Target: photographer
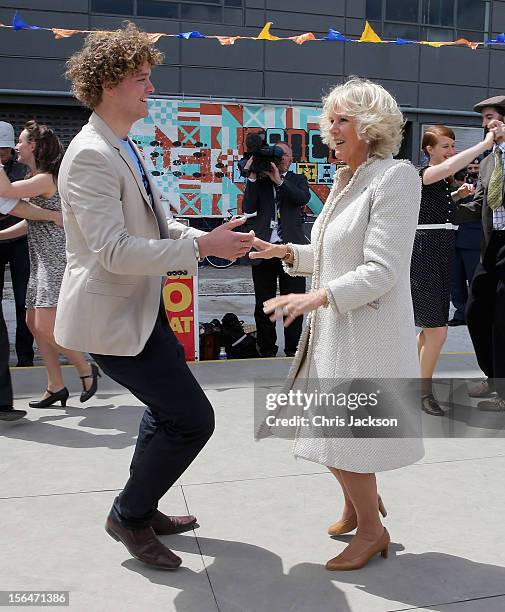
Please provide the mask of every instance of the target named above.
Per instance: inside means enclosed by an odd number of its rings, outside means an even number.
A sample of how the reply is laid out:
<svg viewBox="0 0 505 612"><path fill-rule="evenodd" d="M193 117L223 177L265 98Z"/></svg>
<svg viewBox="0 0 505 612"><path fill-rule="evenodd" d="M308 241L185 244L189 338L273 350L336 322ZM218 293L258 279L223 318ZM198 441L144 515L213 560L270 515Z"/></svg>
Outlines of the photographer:
<svg viewBox="0 0 505 612"><path fill-rule="evenodd" d="M284 142L271 147L259 146L248 138L246 144L249 151L254 151L242 169L248 175L242 209L247 213L257 212L253 226L256 236L269 242L279 244L286 243L303 244L307 242L302 227L302 210L311 198L306 177L289 171L293 156L291 148ZM252 261L252 275L255 293L255 316L259 351L262 357L275 357L278 351L275 325L263 311L263 302L276 296L278 282L280 295L292 293L305 293L305 277L291 277L283 271L282 262L276 258ZM285 347L286 356L294 356L302 329L303 319L301 315L288 327L284 329Z"/></svg>

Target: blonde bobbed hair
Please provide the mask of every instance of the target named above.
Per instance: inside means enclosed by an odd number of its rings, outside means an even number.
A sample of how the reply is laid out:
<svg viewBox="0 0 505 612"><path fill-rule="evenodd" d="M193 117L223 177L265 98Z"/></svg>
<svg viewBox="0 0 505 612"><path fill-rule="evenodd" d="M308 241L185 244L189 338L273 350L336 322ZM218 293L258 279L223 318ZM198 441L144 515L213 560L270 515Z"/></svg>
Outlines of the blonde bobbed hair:
<svg viewBox="0 0 505 612"><path fill-rule="evenodd" d="M351 76L346 82L335 87L328 95L323 98L323 109L320 119L320 125L323 142L331 148L336 148L330 132L331 125L330 114L336 112L355 118L357 131L361 138L370 143L370 154L382 158L397 154L400 148L403 136L404 118L394 97L382 86L369 80Z"/></svg>

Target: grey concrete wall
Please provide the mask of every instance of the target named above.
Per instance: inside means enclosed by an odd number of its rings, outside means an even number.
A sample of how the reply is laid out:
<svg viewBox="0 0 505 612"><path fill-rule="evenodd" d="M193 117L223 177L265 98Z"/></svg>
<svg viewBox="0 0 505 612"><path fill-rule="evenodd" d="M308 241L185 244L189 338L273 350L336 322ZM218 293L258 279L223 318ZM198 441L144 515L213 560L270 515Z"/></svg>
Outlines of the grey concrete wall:
<svg viewBox="0 0 505 612"><path fill-rule="evenodd" d="M241 98L319 101L323 92L352 73L381 81L405 107L438 109L469 110L476 101L505 91L505 49L499 48L472 50L464 48L436 48L413 46L344 44L335 42L309 43L299 46L289 42L238 41L235 45L224 47L214 40L184 40L161 38L157 46L166 54L165 63L154 72L154 82L159 94ZM325 34L329 26L354 37L362 32L365 15L365 0L311 0L308 14L306 0L246 0L243 27L220 24L182 22L172 20L136 19L145 31L174 33L196 29L209 34L256 35L266 21L274 21L272 31L280 36L289 36L311 31L318 35ZM0 28L0 89L19 89L57 91L69 90L63 75L65 59L82 44L82 36L56 41L49 32L16 32ZM38 25L85 29L117 27L125 18L89 14L89 0L0 0L0 23L10 23L16 7L27 22ZM490 25L494 34L505 31L505 0L493 0ZM461 124L478 124L478 118L457 120ZM434 116L437 121L449 121L451 117ZM8 96L0 94L0 105L8 101ZM417 122L418 116L412 113L411 118Z"/></svg>

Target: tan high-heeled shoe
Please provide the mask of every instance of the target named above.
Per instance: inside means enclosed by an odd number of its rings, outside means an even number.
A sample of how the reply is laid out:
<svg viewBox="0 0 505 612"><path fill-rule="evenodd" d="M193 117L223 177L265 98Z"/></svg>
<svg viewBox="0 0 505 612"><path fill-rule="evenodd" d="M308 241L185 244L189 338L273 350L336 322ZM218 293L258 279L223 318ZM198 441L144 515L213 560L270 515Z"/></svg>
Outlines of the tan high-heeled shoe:
<svg viewBox="0 0 505 612"><path fill-rule="evenodd" d="M357 528L357 517L355 513L353 516L349 518L342 521L338 521L329 526L328 531L329 536L336 536L345 534L350 532ZM378 508L382 516L385 517L387 516L387 512L379 494L378 497Z"/></svg>
<svg viewBox="0 0 505 612"><path fill-rule="evenodd" d="M373 557L380 552L383 558L388 558L388 548L390 541L390 536L387 530L384 527L384 532L377 541L373 543L363 552L359 555L351 559L341 559L343 553L332 559L326 563L326 569L330 571L347 571L359 569L365 566L370 560Z"/></svg>

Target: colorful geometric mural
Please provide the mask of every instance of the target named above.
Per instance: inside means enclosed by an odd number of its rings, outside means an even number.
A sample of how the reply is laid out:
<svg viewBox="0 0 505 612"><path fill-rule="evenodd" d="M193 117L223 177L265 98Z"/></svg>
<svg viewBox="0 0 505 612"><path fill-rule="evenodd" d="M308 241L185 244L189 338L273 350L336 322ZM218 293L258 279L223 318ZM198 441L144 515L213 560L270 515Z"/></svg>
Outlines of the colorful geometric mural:
<svg viewBox="0 0 505 612"><path fill-rule="evenodd" d="M266 131L268 145L280 141L288 142L293 149L294 159L291 170L307 175L311 193L306 212L316 215L320 212L329 191L337 163L328 147L321 142L318 118L320 110L316 108L267 105L248 105L150 99L149 104L149 116L134 124L130 135L140 148L167 205L180 216L220 217L240 213L245 182L238 172L237 162L243 156L245 139L248 133L262 129Z"/></svg>

